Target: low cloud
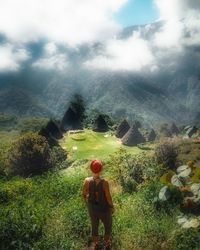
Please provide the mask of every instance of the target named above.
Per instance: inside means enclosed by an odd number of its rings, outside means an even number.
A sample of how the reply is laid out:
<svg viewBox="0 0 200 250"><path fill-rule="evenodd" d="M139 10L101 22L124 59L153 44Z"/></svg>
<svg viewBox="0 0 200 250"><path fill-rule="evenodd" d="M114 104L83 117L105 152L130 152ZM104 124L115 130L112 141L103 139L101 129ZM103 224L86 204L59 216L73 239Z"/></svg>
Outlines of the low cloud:
<svg viewBox="0 0 200 250"><path fill-rule="evenodd" d="M25 48L17 47L9 43L7 43L0 46L0 72L18 71L20 68L21 63L25 62L26 61L30 58L30 56L28 52Z"/></svg>
<svg viewBox="0 0 200 250"><path fill-rule="evenodd" d="M113 39L107 42L105 46L104 55L99 55L93 59L86 62L85 66L89 68L91 67L94 68L114 70L125 70L140 71L144 66L152 65L154 61L154 57L150 49L148 42L141 38L139 32L134 32L134 34L129 38L125 40Z"/></svg>
<svg viewBox="0 0 200 250"><path fill-rule="evenodd" d="M200 4L195 0L155 0L155 3L159 9L161 18L165 20L165 23L161 31L157 32L155 36L155 42L158 47L162 47L171 48L175 47L179 49L186 45L198 45L200 40Z"/></svg>
<svg viewBox="0 0 200 250"><path fill-rule="evenodd" d="M60 53L58 49L54 43L49 43L45 45L44 49L44 53L42 57L34 62L32 65L33 68L36 68L44 70L50 70L61 71L65 71L67 70L69 66L69 62L68 62L66 53Z"/></svg>
<svg viewBox="0 0 200 250"><path fill-rule="evenodd" d="M88 68L94 68L98 69L136 71L157 72L161 66L162 67L174 71L180 61L180 57L184 57L187 52L187 46L199 46L200 42L200 4L193 0L192 1L186 0L154 0L155 3L160 12L160 21L162 21L161 27L152 32L150 31L151 24L137 30L139 32L134 32L131 36L125 39L119 39L115 38L105 42L104 49L83 65ZM144 35L145 31L148 35Z"/></svg>

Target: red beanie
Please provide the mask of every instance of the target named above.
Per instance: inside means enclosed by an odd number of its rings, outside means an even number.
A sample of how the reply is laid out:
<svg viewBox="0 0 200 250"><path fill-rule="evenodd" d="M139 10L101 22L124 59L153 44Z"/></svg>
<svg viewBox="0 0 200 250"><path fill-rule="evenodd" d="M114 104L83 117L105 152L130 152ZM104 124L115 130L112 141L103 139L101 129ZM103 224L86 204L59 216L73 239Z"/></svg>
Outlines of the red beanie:
<svg viewBox="0 0 200 250"><path fill-rule="evenodd" d="M93 173L99 173L102 169L102 165L101 161L97 160L93 160L90 165L90 168Z"/></svg>

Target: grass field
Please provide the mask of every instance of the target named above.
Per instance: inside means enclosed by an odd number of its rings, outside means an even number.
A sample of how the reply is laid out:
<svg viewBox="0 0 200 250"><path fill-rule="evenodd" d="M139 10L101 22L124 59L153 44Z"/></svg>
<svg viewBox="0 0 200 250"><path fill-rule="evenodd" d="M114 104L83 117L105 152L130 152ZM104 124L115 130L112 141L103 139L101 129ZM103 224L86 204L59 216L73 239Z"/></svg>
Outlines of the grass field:
<svg viewBox="0 0 200 250"><path fill-rule="evenodd" d="M84 132L75 134L66 133L63 138L60 142L60 144L63 148L67 150L69 154L69 158L73 160L80 159L102 158L106 158L109 155L115 152L122 147L123 148L130 152L134 154L137 154L143 151L141 148L134 146L136 147L130 147L122 145L119 139L117 138L109 132L104 133L100 133L94 132L90 130L84 130Z"/></svg>

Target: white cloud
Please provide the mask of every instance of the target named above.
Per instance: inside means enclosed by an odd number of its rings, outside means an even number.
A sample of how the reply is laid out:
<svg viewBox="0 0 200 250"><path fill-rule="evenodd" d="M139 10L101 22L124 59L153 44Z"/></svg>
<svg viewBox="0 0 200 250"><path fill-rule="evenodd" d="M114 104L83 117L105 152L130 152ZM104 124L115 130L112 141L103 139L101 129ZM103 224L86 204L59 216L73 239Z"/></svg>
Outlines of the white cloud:
<svg viewBox="0 0 200 250"><path fill-rule="evenodd" d="M154 0L154 1L160 12L160 19L167 20L172 20L181 18L183 14L183 7L182 2L185 0Z"/></svg>
<svg viewBox="0 0 200 250"><path fill-rule="evenodd" d="M0 46L0 72L11 71L15 71L19 70L20 66L21 63L29 59L29 53L23 48L17 48L13 45L9 43L5 44Z"/></svg>
<svg viewBox="0 0 200 250"><path fill-rule="evenodd" d="M105 50L104 55L100 55L91 60L87 61L85 64L86 67L90 68L90 67L102 69L119 70L127 70L140 71L144 67L153 64L154 58L151 52L148 42L142 39L139 32L134 32L134 34L129 38L125 40L121 40L113 39L107 42Z"/></svg>
<svg viewBox="0 0 200 250"><path fill-rule="evenodd" d="M20 42L25 42L37 40L42 37L58 42L64 42L71 46L74 46L81 43L95 41L104 39L115 33L119 27L117 23L113 21L112 15L122 7L122 5L128 0L0 0L0 32L4 33L9 39Z"/></svg>
<svg viewBox="0 0 200 250"><path fill-rule="evenodd" d="M33 67L45 70L51 70L62 71L67 70L68 66L68 61L66 59L65 55L61 54L59 54L46 58L42 58L33 63Z"/></svg>
<svg viewBox="0 0 200 250"><path fill-rule="evenodd" d="M171 48L175 47L180 50L182 50L184 45L194 44L198 44L200 40L200 3L196 0L154 0L160 12L161 19L164 19L166 23L165 24L160 32L156 33L154 42L157 47L166 48ZM186 39L185 34L190 34Z"/></svg>
<svg viewBox="0 0 200 250"><path fill-rule="evenodd" d="M46 54L48 55L52 55L56 53L57 51L57 47L55 43L51 42L46 44L44 49Z"/></svg>
<svg viewBox="0 0 200 250"><path fill-rule="evenodd" d="M156 72L160 69L160 65L172 65L173 60L173 67L177 57L184 53L185 46L196 45L200 45L200 2L196 0L153 0L160 11L160 19L164 19L165 23L160 30L150 36L145 34L151 33L151 25L146 25L145 32L141 28L141 32L135 32L131 37L124 39L114 38L120 27L113 19L113 14L118 11L129 0L0 0L0 31L7 36L9 43L0 47L0 70L19 70L20 64L28 58L28 53L22 46L16 50L13 44L22 44L26 42L38 40L44 38L49 42L45 45L43 53L39 59L33 63L32 67L48 70L66 71L71 66L67 55L59 50L59 44L64 43L67 47L71 46L78 53L79 49L79 45L86 43L90 44L96 41L101 42L103 49L97 53L95 51L92 58L83 63L84 67L96 69L139 71L147 69L151 72Z"/></svg>
<svg viewBox="0 0 200 250"><path fill-rule="evenodd" d="M44 48L44 55L39 59L32 64L32 67L41 69L46 70L64 71L68 69L69 65L69 63L67 59L67 55L63 53L59 52L55 44L51 42L51 43L46 44Z"/></svg>
<svg viewBox="0 0 200 250"><path fill-rule="evenodd" d="M157 47L166 48L170 48L175 47L181 49L181 45L180 41L183 35L183 24L181 21L171 19L173 20L168 20L164 25L161 31L155 34L154 43Z"/></svg>
<svg viewBox="0 0 200 250"><path fill-rule="evenodd" d="M179 57L184 54L185 46L188 45L199 45L200 41L200 3L198 4L193 0L154 0L160 12L160 19L165 21L161 29L147 37L148 39L144 38L142 29L148 32L150 25L148 25L140 30L141 32L135 32L130 38L122 40L118 39L112 39L106 42L104 50L101 53L85 63L86 67L91 68L117 70L141 71L146 69L150 72L157 72L161 66L172 69L176 67L176 63Z"/></svg>

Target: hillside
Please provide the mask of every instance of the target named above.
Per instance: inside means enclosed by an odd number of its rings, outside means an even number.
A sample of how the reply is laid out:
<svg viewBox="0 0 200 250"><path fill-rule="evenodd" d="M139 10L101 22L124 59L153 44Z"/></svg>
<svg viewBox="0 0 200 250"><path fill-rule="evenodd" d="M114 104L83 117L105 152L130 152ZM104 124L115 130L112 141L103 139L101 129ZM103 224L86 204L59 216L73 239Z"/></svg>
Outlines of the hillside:
<svg viewBox="0 0 200 250"><path fill-rule="evenodd" d="M65 71L48 70L36 69L31 64L38 59L44 48L44 41L40 41L26 45L32 54L32 60L24 65L19 72L7 73L0 73L0 112L6 112L15 113L21 116L30 115L45 115L60 118L64 113L74 93L82 94L87 103L89 109L97 109L101 111L112 115L116 117L126 117L132 120L138 119L147 125L174 121L180 124L199 124L200 87L199 64L198 55L199 47L191 45L184 49L181 54L174 55L174 57L168 56L159 63L159 70L151 72L147 69L139 72L122 70L115 71L103 69L85 68L83 66L84 62L95 56L104 53L105 44L101 43L87 44L81 46L77 49L68 48L64 50L71 64L70 68ZM127 42L134 32L139 32L141 39L146 39L151 41L156 33L163 29L164 22L157 22L146 25L138 26L132 26L124 29L118 36L120 43ZM152 46L152 52L162 55L163 50L158 51ZM62 47L58 49L63 51Z"/></svg>
<svg viewBox="0 0 200 250"><path fill-rule="evenodd" d="M199 212L196 208L195 203L187 203L187 194L185 190L195 185L199 188L199 154L200 146L199 142L191 139L185 140L177 140L179 151L177 164L191 164L183 166L183 172L178 173L190 179L179 187L176 180L172 180L172 175L177 175L172 171L177 171L175 167L171 170L163 162L160 166L154 159L154 147L159 145L158 141L153 147L148 144L143 145L142 149L138 147L122 147L117 139L112 135L112 131L105 133L95 133L88 129L80 133L67 133L59 142L67 152L68 159L59 164L55 169L42 174L26 178L18 176L5 176L2 170L0 173L0 249L7 249L62 249L87 250L90 243L90 222L86 207L81 196L81 189L84 178L91 175L89 168L90 160L96 157L103 160L103 177L109 181L115 208L113 216L113 250L148 249L148 250L163 249L178 250L199 249L200 244L199 231ZM7 153L12 143L21 137L27 135L15 130L8 131L2 130L0 134L0 170L4 169L5 163L11 156L11 152ZM103 235L103 228L100 226L100 234ZM26 125L32 126L29 121ZM13 118L8 116L7 120ZM31 120L36 122L35 118ZM171 153L168 157L172 157Z"/></svg>

